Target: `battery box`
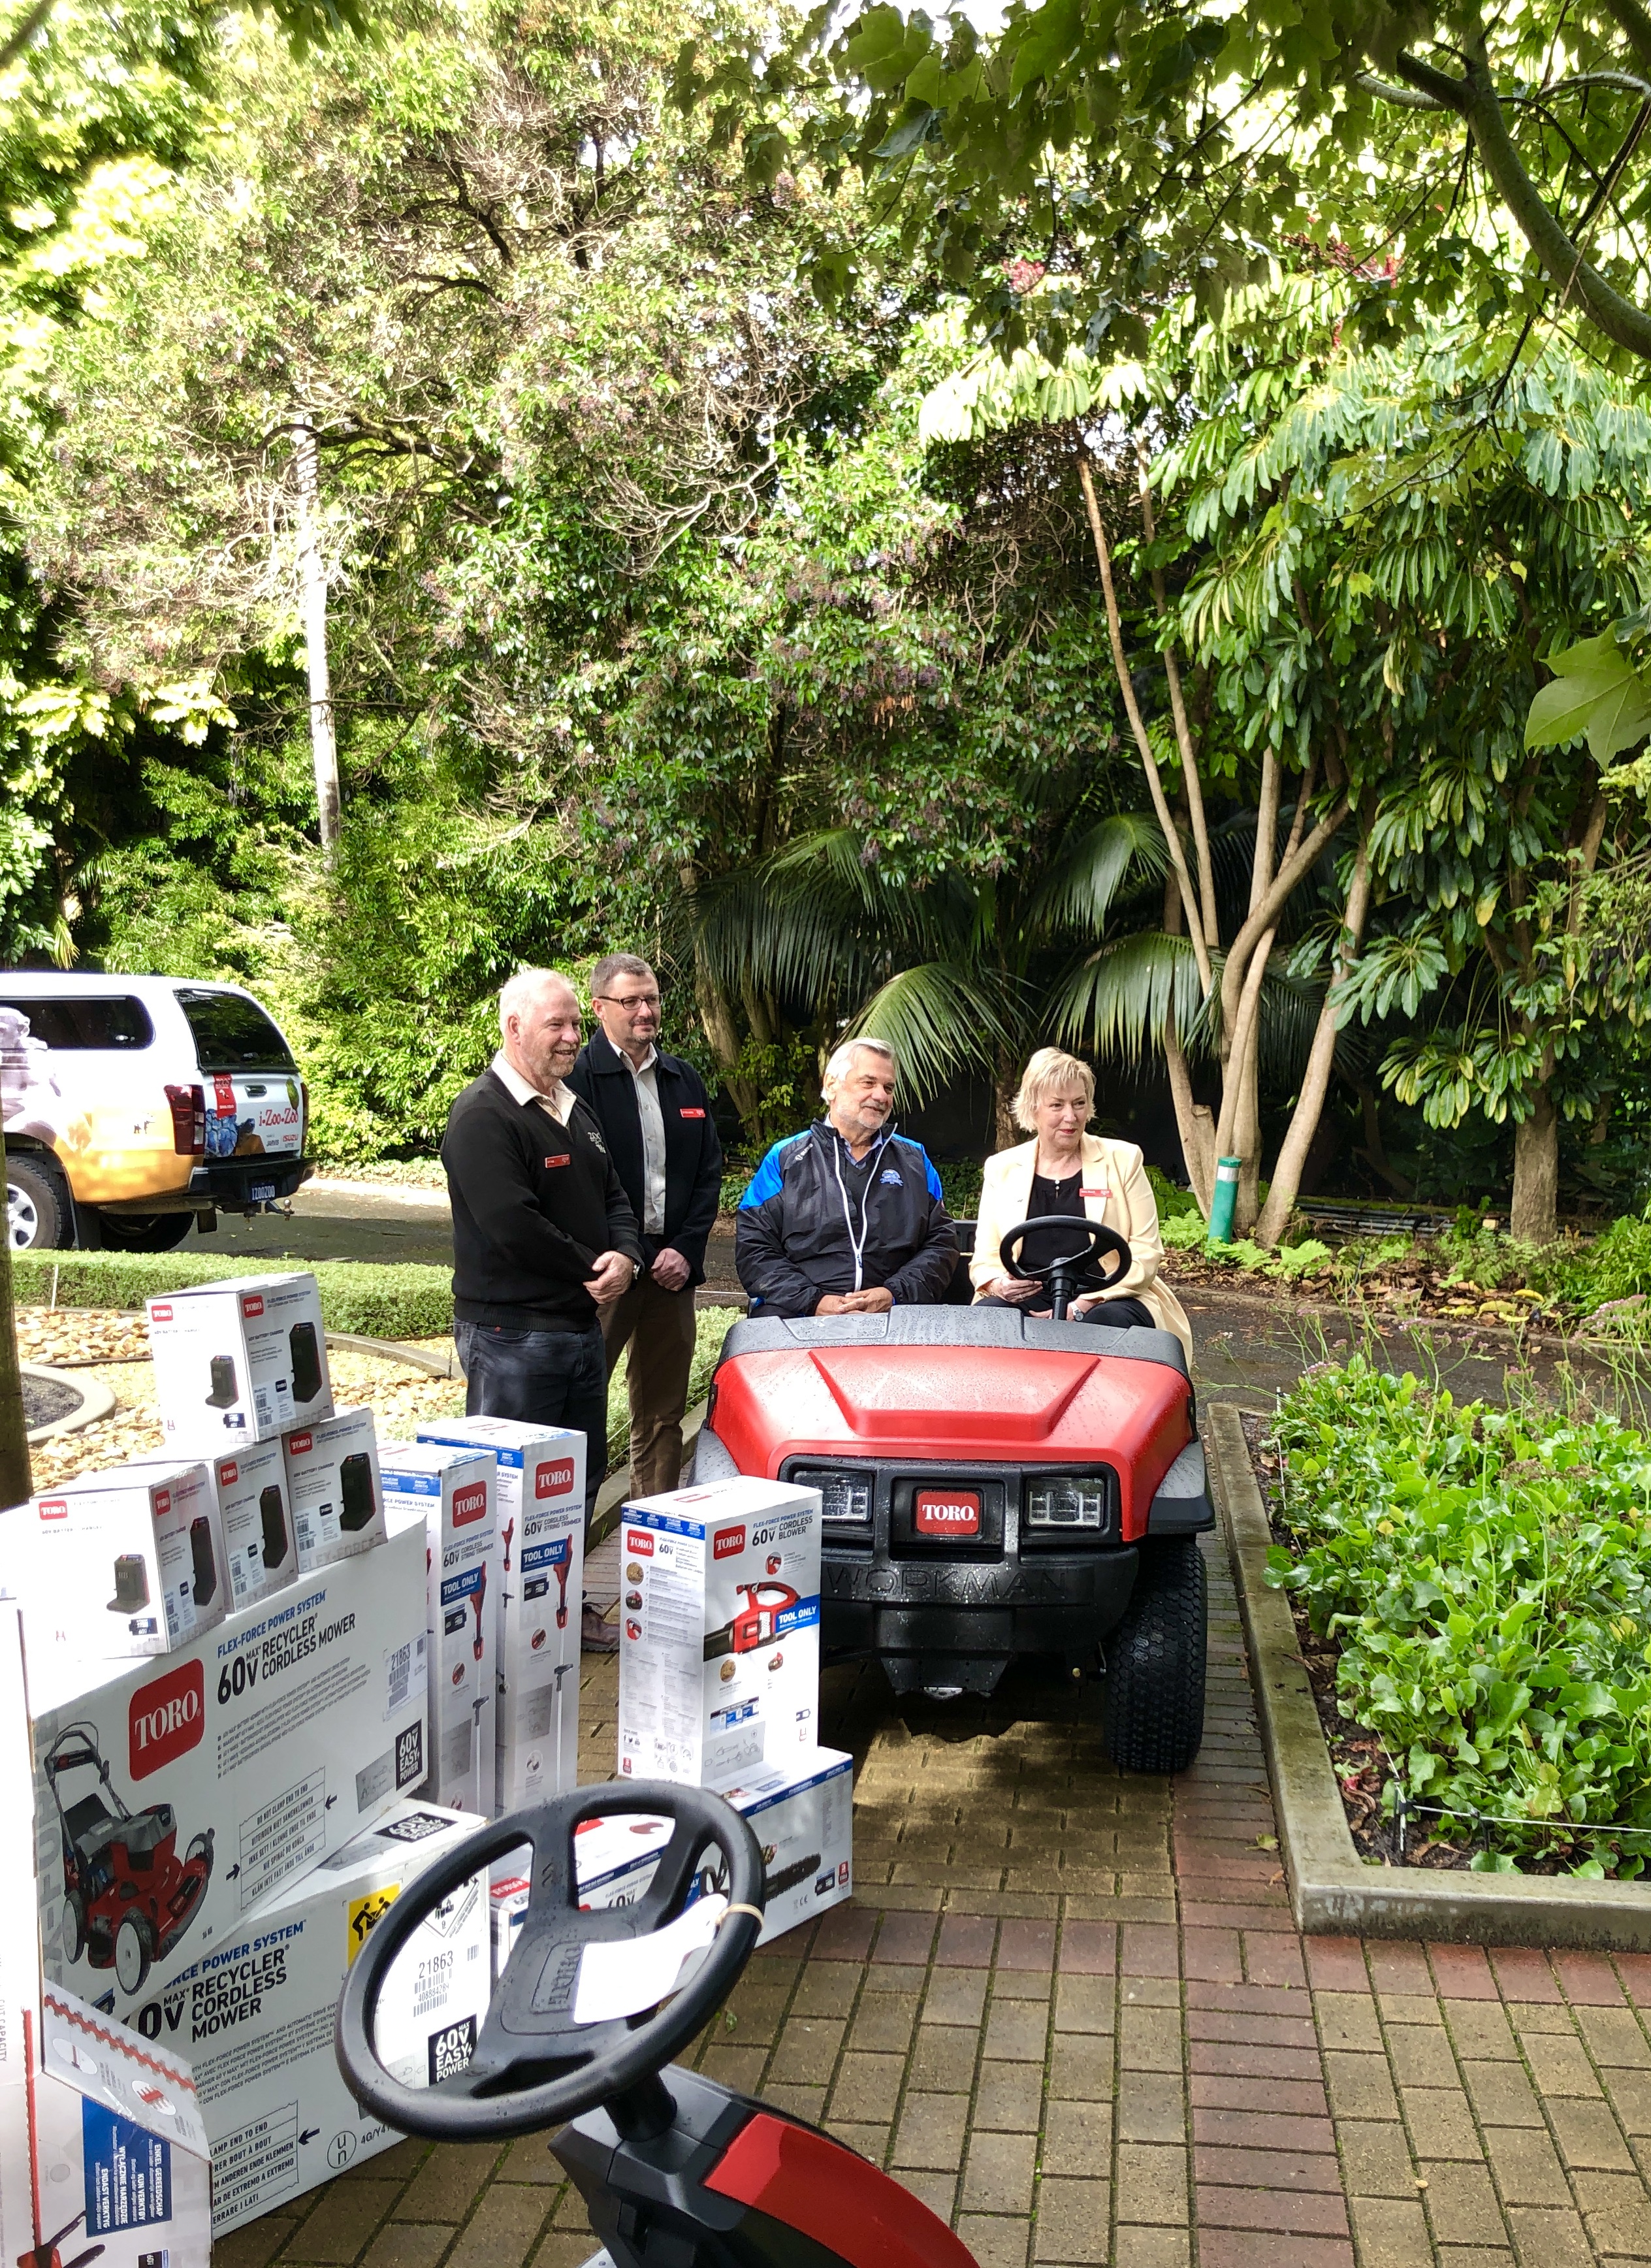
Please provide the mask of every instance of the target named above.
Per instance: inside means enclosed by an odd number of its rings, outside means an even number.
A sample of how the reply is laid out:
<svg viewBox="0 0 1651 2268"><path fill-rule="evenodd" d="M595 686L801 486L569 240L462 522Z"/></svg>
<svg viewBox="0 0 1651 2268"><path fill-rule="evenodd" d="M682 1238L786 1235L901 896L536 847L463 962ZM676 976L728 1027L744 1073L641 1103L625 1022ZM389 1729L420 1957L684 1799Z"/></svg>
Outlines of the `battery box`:
<svg viewBox="0 0 1651 2268"><path fill-rule="evenodd" d="M85 1474L0 1516L0 1594L17 1598L24 1609L26 1641L32 1650L60 1653L72 1663L90 1664L167 1653L214 1629L224 1617L230 1583L219 1507L203 1462L169 1459Z"/></svg>
<svg viewBox="0 0 1651 2268"><path fill-rule="evenodd" d="M149 1300L149 1327L163 1427L168 1448L199 1454L276 1438L301 1423L330 1418L334 1407L317 1281L312 1272L298 1271L224 1280Z"/></svg>
<svg viewBox="0 0 1651 2268"><path fill-rule="evenodd" d="M283 1444L279 1439L253 1444L204 1459L209 1479L214 1487L228 1573L227 1611L252 1605L287 1587L297 1574L297 1552L287 1496ZM135 1460L131 1469L165 1460Z"/></svg>
<svg viewBox="0 0 1651 2268"><path fill-rule="evenodd" d="M375 1423L371 1410L361 1406L335 1413L323 1422L295 1429L284 1436L285 1469L299 1577L370 1550L383 1541L385 1530Z"/></svg>

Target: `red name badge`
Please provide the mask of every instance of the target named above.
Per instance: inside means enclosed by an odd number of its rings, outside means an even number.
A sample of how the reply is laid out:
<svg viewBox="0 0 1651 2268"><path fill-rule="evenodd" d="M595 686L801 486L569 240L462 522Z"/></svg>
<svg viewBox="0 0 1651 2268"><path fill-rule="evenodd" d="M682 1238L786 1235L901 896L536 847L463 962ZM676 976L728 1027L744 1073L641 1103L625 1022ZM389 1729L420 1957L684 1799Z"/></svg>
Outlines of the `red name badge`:
<svg viewBox="0 0 1651 2268"><path fill-rule="evenodd" d="M703 1108L679 1108L679 1115L683 1119L701 1120L707 1116Z"/></svg>
<svg viewBox="0 0 1651 2268"><path fill-rule="evenodd" d="M1108 1188L1104 1185L1097 1187L1081 1187L1080 1197L1083 1199L1105 1199L1110 1194Z"/></svg>
<svg viewBox="0 0 1651 2268"><path fill-rule="evenodd" d="M564 1153L560 1155L547 1156L544 1159L544 1165L546 1168L566 1167L571 1162L570 1153Z"/></svg>

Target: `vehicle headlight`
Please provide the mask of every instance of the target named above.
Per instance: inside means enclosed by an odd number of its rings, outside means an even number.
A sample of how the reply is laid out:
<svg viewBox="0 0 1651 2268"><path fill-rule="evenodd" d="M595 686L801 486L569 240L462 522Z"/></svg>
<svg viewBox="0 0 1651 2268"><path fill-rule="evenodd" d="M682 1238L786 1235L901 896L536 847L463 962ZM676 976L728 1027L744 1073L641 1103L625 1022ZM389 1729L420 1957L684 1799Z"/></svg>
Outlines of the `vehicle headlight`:
<svg viewBox="0 0 1651 2268"><path fill-rule="evenodd" d="M796 1484L818 1489L821 1491L823 1523L828 1527L867 1528L870 1525L872 1507L872 1476L825 1468L797 1468L790 1476Z"/></svg>
<svg viewBox="0 0 1651 2268"><path fill-rule="evenodd" d="M1045 1476L1028 1481L1025 1497L1027 1525L1037 1529L1061 1528L1100 1530L1106 1521L1107 1483L1105 1475Z"/></svg>

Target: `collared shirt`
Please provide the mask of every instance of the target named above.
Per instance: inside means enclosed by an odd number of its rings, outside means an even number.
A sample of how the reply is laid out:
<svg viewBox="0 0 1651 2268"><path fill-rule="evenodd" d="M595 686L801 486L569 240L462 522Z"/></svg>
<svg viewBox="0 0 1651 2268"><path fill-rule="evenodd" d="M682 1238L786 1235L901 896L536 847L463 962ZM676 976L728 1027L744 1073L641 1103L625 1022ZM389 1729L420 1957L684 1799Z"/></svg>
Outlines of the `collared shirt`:
<svg viewBox="0 0 1651 2268"><path fill-rule="evenodd" d="M533 1101L560 1125L568 1126L576 1097L572 1088L564 1081L556 1079L549 1090L542 1092L536 1088L510 1064L502 1049L492 1059L491 1068L519 1106Z"/></svg>
<svg viewBox="0 0 1651 2268"><path fill-rule="evenodd" d="M666 1183L665 1131L657 1079L657 1049L650 1044L647 1057L640 1068L623 1048L615 1049L633 1076L641 1125L644 1173L644 1233L657 1238L664 1235Z"/></svg>

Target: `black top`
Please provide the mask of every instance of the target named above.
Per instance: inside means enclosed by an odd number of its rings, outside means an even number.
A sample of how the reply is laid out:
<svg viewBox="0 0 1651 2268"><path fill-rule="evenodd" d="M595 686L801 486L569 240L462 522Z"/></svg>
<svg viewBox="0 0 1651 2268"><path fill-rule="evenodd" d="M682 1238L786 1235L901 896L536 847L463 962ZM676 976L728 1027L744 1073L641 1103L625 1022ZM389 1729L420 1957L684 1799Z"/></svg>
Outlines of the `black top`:
<svg viewBox="0 0 1651 2268"><path fill-rule="evenodd" d="M753 1306L782 1316L812 1316L820 1297L864 1287L887 1287L899 1305L943 1301L958 1265L957 1242L937 1174L920 1145L885 1128L859 1164L828 1120L771 1147L745 1192L737 1219L735 1266Z"/></svg>
<svg viewBox="0 0 1651 2268"><path fill-rule="evenodd" d="M654 1069L664 1131L666 1181L663 1235L656 1239L642 1232L642 1252L649 1263L664 1245L678 1250L689 1263L691 1283L703 1282L706 1241L718 1213L724 1157L704 1084L691 1064L658 1052ZM583 1049L568 1081L594 1111L637 1223L645 1219L645 1166L635 1079L623 1057L598 1027Z"/></svg>
<svg viewBox="0 0 1651 2268"><path fill-rule="evenodd" d="M1058 1181L1034 1172L1025 1218L1031 1219L1049 1216L1080 1217L1085 1212L1082 1197L1082 1171L1081 1167L1071 1174ZM1029 1234L1023 1241L1020 1264L1028 1270L1046 1269L1064 1255L1070 1256L1075 1246L1073 1233L1048 1230Z"/></svg>
<svg viewBox="0 0 1651 2268"><path fill-rule="evenodd" d="M456 1319L530 1329L584 1330L596 1322L597 1307L584 1285L599 1250L616 1249L640 1262L642 1248L636 1221L594 1116L578 1101L565 1129L532 1099L521 1105L491 1069L465 1088L453 1103L442 1147L451 1202L455 1257L453 1285Z"/></svg>

